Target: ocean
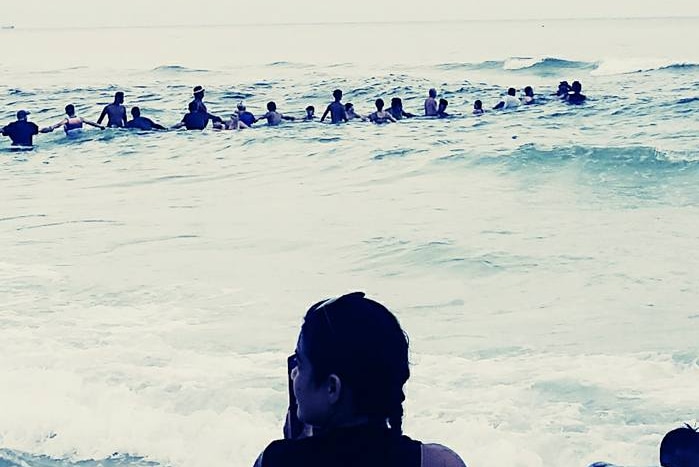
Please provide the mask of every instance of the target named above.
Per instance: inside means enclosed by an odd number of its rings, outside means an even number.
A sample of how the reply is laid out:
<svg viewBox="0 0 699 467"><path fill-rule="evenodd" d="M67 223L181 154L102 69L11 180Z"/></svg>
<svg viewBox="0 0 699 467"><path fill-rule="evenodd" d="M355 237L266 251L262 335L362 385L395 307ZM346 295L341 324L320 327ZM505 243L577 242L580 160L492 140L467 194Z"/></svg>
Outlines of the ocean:
<svg viewBox="0 0 699 467"><path fill-rule="evenodd" d="M699 19L594 20L215 26L190 27L0 30L0 107L4 125L22 108L42 127L61 120L65 104L75 103L79 115L94 121L118 89L148 117L169 127L182 119L194 85L206 86L209 110L227 119L241 99L258 116L272 99L283 113L300 117L310 103L320 115L337 87L362 115L370 112L376 98L402 97L406 110L418 113L431 86L449 101L450 119L409 119L393 125L294 123L234 132L138 132L87 129L81 139L66 139L61 130L36 136L34 152L11 152L7 137L0 144L0 467L249 466L270 441L280 437L287 396L285 357L293 350L304 310L321 299L359 289L393 309L410 337L412 376L407 385L405 432L413 437L450 446L472 467L586 466L597 461L637 467L657 465L661 435L684 422L696 423L699 380L699 118ZM508 87L533 86L540 104L476 118L470 112L476 98L491 108ZM560 80L581 80L588 103L570 107L551 96Z"/></svg>

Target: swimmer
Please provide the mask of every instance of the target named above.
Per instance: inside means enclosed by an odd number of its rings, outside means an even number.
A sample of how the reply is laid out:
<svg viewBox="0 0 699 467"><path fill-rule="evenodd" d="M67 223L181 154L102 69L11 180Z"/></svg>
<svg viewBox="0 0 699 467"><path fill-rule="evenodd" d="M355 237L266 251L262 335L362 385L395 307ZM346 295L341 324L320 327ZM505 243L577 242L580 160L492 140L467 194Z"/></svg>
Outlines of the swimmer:
<svg viewBox="0 0 699 467"><path fill-rule="evenodd" d="M567 99L569 93L571 89L571 87L568 83L567 81L561 81L558 86L557 92L555 93L555 97L556 96L563 100Z"/></svg>
<svg viewBox="0 0 699 467"><path fill-rule="evenodd" d="M224 124L223 126L219 126L219 124L214 124L216 128L227 130L237 130L248 129L249 127L242 121L237 113L234 113L231 117L229 121Z"/></svg>
<svg viewBox="0 0 699 467"><path fill-rule="evenodd" d="M448 105L448 101L446 99L442 98L439 101L437 112L437 117L440 118L446 118L450 117L450 114L446 113L446 109Z"/></svg>
<svg viewBox="0 0 699 467"><path fill-rule="evenodd" d="M101 124L106 115L108 118L108 122L107 127L112 128L121 128L126 126L127 118L126 107L123 105L124 101L124 93L120 91L115 94L114 103L105 106L97 122L99 124Z"/></svg>
<svg viewBox="0 0 699 467"><path fill-rule="evenodd" d="M255 121L255 116L250 112L246 110L245 102L241 101L237 105L238 116L241 122L245 124L248 128L252 126Z"/></svg>
<svg viewBox="0 0 699 467"><path fill-rule="evenodd" d="M345 105L345 109L348 120L360 119L362 121L366 121L365 117L361 115L356 113L354 107L352 103L346 103Z"/></svg>
<svg viewBox="0 0 699 467"><path fill-rule="evenodd" d="M265 119L267 120L267 126L276 126L282 123L282 120L288 120L292 121L296 119L292 116L286 116L276 111L277 107L275 102L271 101L267 103L267 110L269 111L259 118L255 120L256 122Z"/></svg>
<svg viewBox="0 0 699 467"><path fill-rule="evenodd" d="M198 106L194 101L189 103L188 108L189 112L183 116L183 119L177 124L172 127L172 129L178 129L184 127L188 130L201 130L205 129L211 116L206 112L198 111Z"/></svg>
<svg viewBox="0 0 699 467"><path fill-rule="evenodd" d="M398 121L387 111L383 110L385 105L383 100L380 98L375 101L375 105L377 109L377 111L369 115L369 120L374 123L381 124L391 122L395 123Z"/></svg>
<svg viewBox="0 0 699 467"><path fill-rule="evenodd" d="M569 93L567 99L566 99L569 104L582 104L586 99L585 95L581 94L582 86L579 81L573 81L571 88L571 93Z"/></svg>
<svg viewBox="0 0 699 467"><path fill-rule="evenodd" d="M322 116L320 121L323 122L328 114L329 112L331 116L331 123L335 124L343 121L347 122L348 120L343 104L341 102L342 96L343 94L341 90L337 89L333 91L334 102L329 104Z"/></svg>
<svg viewBox="0 0 699 467"><path fill-rule="evenodd" d="M212 122L217 123L223 124L223 120L219 117L209 113L206 106L203 101L205 90L202 86L198 85L193 88L193 96L194 98L191 104L194 104L195 108L195 112L202 112L208 114L208 118L212 120Z"/></svg>
<svg viewBox="0 0 699 467"><path fill-rule="evenodd" d="M484 115L485 111L482 107L482 101L477 99L474 103L473 115L476 116Z"/></svg>
<svg viewBox="0 0 699 467"><path fill-rule="evenodd" d="M0 135L9 137L12 141L11 145L14 147L22 147L31 148L33 145L33 136L39 134L39 129L36 124L27 120L27 116L31 113L25 110L19 110L16 115L17 120L3 127L0 131Z"/></svg>
<svg viewBox="0 0 699 467"><path fill-rule="evenodd" d="M498 110L502 109L503 110L517 108L521 103L520 99L516 97L516 88L509 88L505 97L497 104L493 108L493 110Z"/></svg>
<svg viewBox="0 0 699 467"><path fill-rule="evenodd" d="M686 426L672 430L665 435L660 444L659 455L660 464L664 467L699 467L699 435L698 431L687 424Z"/></svg>
<svg viewBox="0 0 699 467"><path fill-rule="evenodd" d="M388 111L392 115L394 119L399 120L403 118L403 117L407 118L411 118L415 116L415 115L404 111L402 101L399 97L395 97L391 99L391 106Z"/></svg>
<svg viewBox="0 0 699 467"><path fill-rule="evenodd" d="M132 129L136 129L145 131L158 130L166 130L166 128L152 121L151 119L141 116L141 112L139 107L136 106L131 109L132 119L126 123L126 128Z"/></svg>
<svg viewBox="0 0 699 467"><path fill-rule="evenodd" d="M305 112L306 110L306 115L304 116L303 121L314 121L315 117L315 110L314 106L310 105L306 107Z"/></svg>
<svg viewBox="0 0 699 467"><path fill-rule="evenodd" d="M74 136L82 133L83 123L103 130L106 128L99 124L80 117L76 116L74 104L68 104L65 108L66 116L68 117L53 125L42 129L41 132L46 133L51 132L62 126L67 136Z"/></svg>
<svg viewBox="0 0 699 467"><path fill-rule="evenodd" d="M428 97L424 103L425 116L438 116L438 108L437 110L438 105L436 101L437 93L436 89L432 88L428 92Z"/></svg>
<svg viewBox="0 0 699 467"><path fill-rule="evenodd" d="M534 104L535 102L534 94L533 89L531 86L526 86L524 89L524 96L522 100L522 102L526 105Z"/></svg>

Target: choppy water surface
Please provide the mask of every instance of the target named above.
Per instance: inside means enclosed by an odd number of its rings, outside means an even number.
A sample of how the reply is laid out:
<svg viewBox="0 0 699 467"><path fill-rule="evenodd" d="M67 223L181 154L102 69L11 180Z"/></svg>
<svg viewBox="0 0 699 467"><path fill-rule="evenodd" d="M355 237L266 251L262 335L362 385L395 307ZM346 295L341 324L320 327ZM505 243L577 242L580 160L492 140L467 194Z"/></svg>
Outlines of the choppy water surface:
<svg viewBox="0 0 699 467"><path fill-rule="evenodd" d="M319 298L361 288L393 308L411 337L413 372L409 385L405 429L412 436L451 445L472 466L584 465L601 460L636 466L656 464L660 435L680 422L696 419L698 297L699 157L697 150L699 92L696 20L648 20L203 28L0 31L0 49L22 42L26 54L2 54L0 97L5 122L24 107L41 126L60 120L63 106L73 101L82 116L95 119L116 90L125 90L128 105L140 105L146 115L169 126L180 120L193 85L205 84L210 110L226 117L241 98L255 114L273 99L283 112L299 116L309 103L321 112L335 87L341 88L360 113L368 113L375 98L403 97L407 110L418 112L429 86L438 88L457 117L445 120L416 119L382 127L357 122L340 126L295 123L240 132L134 134L124 131L89 131L82 140L67 140L58 132L38 136L33 153L11 153L5 140L0 155L0 374L0 466L249 465L270 440L279 436L286 398L285 363L305 308ZM491 107L509 86L532 85L548 102L518 111L475 118L469 112L475 98ZM581 79L590 102L574 109L547 97L560 79ZM348 39L329 46L328 33L339 30ZM587 33L585 42L560 41ZM81 44L79 54L59 44Z"/></svg>

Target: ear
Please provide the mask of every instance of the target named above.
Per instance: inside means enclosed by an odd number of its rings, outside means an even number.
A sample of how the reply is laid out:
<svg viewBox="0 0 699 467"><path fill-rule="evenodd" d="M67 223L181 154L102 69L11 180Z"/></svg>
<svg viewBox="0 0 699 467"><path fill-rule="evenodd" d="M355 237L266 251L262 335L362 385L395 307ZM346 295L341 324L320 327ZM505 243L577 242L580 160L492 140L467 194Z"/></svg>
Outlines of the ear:
<svg viewBox="0 0 699 467"><path fill-rule="evenodd" d="M328 378L327 383L327 388L328 400L331 404L335 404L339 401L342 388L342 383L339 377L335 374L331 374Z"/></svg>

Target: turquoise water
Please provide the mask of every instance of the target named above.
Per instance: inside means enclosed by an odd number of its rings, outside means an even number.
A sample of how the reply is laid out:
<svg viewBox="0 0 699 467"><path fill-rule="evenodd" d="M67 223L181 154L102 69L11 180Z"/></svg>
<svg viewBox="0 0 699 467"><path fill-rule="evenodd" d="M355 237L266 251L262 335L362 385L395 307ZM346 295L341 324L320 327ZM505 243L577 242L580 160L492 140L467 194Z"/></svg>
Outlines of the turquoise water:
<svg viewBox="0 0 699 467"><path fill-rule="evenodd" d="M256 115L272 99L284 113L301 116L307 104L321 110L337 86L361 113L369 113L374 98L401 96L408 111L419 111L428 87L437 87L456 117L448 120L415 119L381 127L356 122L339 126L297 123L238 132L132 134L124 131L86 131L83 140L67 140L58 132L38 136L32 153L1 152L0 276L0 465L250 465L267 442L279 436L286 398L285 363L306 307L320 298L360 288L396 311L411 339L413 369L407 392L405 430L414 437L449 444L472 466L587 465L597 460L642 467L657 464L657 446L663 433L682 422L696 420L699 345L696 341L699 177L698 126L693 114L699 106L697 20L594 21L278 26L0 31L0 50L21 42L26 53L1 56L0 106L8 123L17 109L26 107L41 126L60 120L63 106L73 101L83 117L95 119L117 89L153 119L169 126L180 120L194 84L206 85L209 109L226 117L241 98ZM582 80L589 103L571 108L553 100L513 112L473 118L469 112L475 98L494 106L505 87L531 85L547 99L560 79ZM327 36L338 28L347 41L330 44ZM56 44L81 44L79 52Z"/></svg>

